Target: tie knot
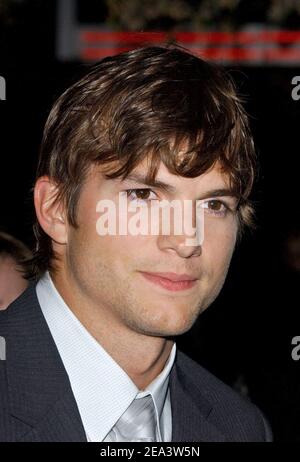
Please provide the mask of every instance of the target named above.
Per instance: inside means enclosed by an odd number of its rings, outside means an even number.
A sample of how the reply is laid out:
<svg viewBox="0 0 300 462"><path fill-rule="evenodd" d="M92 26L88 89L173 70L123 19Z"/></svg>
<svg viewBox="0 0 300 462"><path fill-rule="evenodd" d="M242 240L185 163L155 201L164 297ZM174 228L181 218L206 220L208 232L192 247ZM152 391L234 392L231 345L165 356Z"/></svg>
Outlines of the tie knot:
<svg viewBox="0 0 300 462"><path fill-rule="evenodd" d="M156 441L156 428L157 424L154 403L151 395L140 398L135 398L130 405L117 422L109 434L113 438L113 441L143 441L147 442Z"/></svg>

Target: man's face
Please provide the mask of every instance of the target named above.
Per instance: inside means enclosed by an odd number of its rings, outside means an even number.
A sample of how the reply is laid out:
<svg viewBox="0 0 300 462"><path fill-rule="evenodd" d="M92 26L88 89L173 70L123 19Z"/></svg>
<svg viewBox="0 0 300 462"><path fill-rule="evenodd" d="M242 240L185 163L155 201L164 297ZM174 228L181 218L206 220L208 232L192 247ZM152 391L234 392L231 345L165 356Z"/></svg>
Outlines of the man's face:
<svg viewBox="0 0 300 462"><path fill-rule="evenodd" d="M224 282L235 245L237 231L236 198L219 191L229 189L227 179L221 172L218 166L196 178L185 178L171 174L162 163L156 177L156 181L165 183L173 188L167 191L158 187L150 187L135 179L105 179L99 167L93 167L82 189L78 204L77 213L78 229L68 227L68 241L62 256L63 276L67 275L74 290L90 304L110 318L141 334L166 337L181 334L190 329L199 314L211 304L218 294ZM186 235L129 235L112 235L100 236L95 228L100 214L95 210L99 200L108 199L118 203L119 192L131 189L127 201L138 199L147 207L151 200L190 200L194 205L197 199L203 199L204 217L204 240L201 246L186 245ZM147 273L170 273L187 274L196 280L191 284L163 284L161 280L152 277ZM146 165L142 162L131 174L146 177ZM137 188L143 190L136 195Z"/></svg>

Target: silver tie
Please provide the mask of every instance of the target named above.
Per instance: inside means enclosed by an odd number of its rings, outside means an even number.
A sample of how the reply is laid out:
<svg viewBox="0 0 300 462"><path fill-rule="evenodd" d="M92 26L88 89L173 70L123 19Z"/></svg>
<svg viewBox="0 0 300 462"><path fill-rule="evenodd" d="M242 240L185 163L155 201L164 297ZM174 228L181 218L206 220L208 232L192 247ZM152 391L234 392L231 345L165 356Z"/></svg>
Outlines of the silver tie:
<svg viewBox="0 0 300 462"><path fill-rule="evenodd" d="M156 441L156 430L157 424L154 403L151 395L148 395L142 398L136 398L122 415L108 434L104 441L126 442L135 441L153 442Z"/></svg>

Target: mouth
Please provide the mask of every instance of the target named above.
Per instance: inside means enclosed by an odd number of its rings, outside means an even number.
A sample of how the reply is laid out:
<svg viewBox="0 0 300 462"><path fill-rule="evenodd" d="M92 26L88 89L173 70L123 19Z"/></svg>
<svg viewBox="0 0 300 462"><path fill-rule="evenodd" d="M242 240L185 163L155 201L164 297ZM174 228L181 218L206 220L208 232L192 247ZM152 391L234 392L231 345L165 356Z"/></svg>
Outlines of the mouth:
<svg viewBox="0 0 300 462"><path fill-rule="evenodd" d="M196 284L198 279L190 275L184 274L180 275L175 273L158 273L140 272L144 278L152 283L170 291L181 291L186 290L192 288Z"/></svg>

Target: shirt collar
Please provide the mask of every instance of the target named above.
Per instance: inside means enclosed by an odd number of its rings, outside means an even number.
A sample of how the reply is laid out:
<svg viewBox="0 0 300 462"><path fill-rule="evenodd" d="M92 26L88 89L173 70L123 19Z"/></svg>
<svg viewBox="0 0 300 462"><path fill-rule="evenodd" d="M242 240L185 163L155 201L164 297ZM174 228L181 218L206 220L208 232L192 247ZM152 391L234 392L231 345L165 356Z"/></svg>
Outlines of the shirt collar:
<svg viewBox="0 0 300 462"><path fill-rule="evenodd" d="M175 360L176 352L176 342L173 346L167 362L163 370L148 386L145 390L140 391L126 373L83 326L67 305L57 290L48 272L47 271L39 281L36 287L37 296L43 313L66 369L85 430L91 440L97 442L102 441L135 397L142 397L150 393L153 398L159 424L161 420L162 414L168 388L169 375ZM160 424L158 430L160 434Z"/></svg>

